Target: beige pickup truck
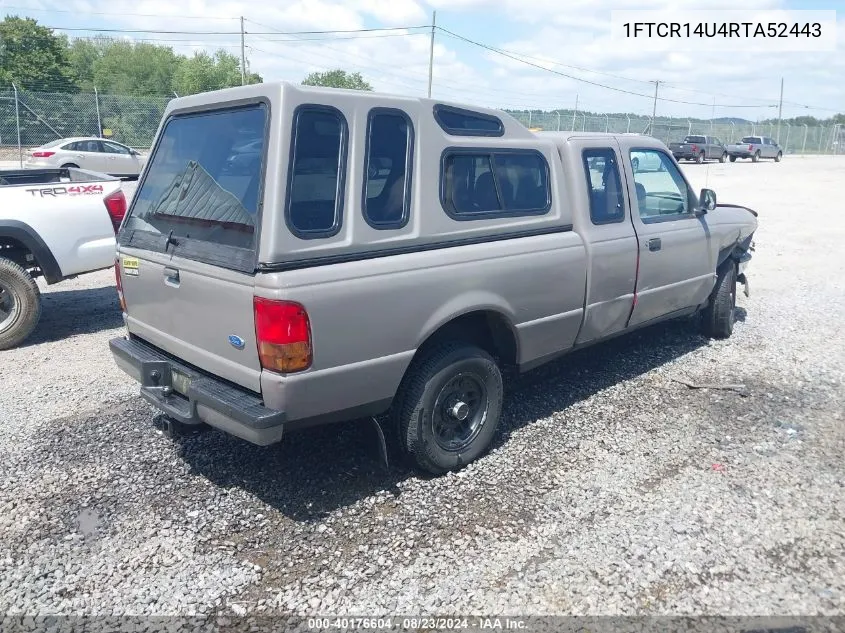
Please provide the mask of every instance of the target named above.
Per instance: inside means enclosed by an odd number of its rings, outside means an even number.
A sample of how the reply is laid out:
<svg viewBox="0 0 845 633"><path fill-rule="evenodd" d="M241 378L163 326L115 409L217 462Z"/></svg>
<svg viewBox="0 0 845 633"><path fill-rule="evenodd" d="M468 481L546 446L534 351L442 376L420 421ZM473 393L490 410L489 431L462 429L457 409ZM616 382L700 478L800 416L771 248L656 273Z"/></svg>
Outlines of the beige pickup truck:
<svg viewBox="0 0 845 633"><path fill-rule="evenodd" d="M534 133L503 112L431 100L276 83L247 86L171 100L136 195L119 233L118 279L127 335L110 342L117 364L141 384L141 394L179 425L209 425L259 445L278 442L288 431L341 420L374 418L392 425L402 449L418 467L437 474L460 468L486 452L502 415L502 369L509 366L525 371L577 349L668 319L697 314L706 335L725 338L732 333L737 282L744 282L757 215L744 207L718 205L712 190L693 191L664 144L650 137L585 133ZM632 169L632 164L659 164L659 170Z"/></svg>

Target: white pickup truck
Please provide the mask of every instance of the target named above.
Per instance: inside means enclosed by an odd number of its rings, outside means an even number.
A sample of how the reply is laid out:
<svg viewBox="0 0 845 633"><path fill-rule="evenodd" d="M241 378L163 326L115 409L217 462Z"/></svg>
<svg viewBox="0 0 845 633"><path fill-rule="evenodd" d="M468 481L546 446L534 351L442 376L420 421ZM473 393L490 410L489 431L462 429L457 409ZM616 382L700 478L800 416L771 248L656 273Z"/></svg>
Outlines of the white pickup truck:
<svg viewBox="0 0 845 633"><path fill-rule="evenodd" d="M80 274L114 266L116 245L115 234L126 212L127 204L119 179L80 169L53 169L0 171L0 350L16 346L29 336L40 318L41 309L40 292L34 278L43 277L47 284L53 284Z"/></svg>

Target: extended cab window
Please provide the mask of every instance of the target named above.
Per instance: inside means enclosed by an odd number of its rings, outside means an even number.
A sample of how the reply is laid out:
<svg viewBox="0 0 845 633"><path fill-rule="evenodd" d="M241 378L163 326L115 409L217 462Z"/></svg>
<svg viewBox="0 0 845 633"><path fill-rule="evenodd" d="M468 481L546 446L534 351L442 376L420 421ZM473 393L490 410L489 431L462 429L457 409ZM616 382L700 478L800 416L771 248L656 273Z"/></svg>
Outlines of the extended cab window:
<svg viewBox="0 0 845 633"><path fill-rule="evenodd" d="M463 151L447 152L444 156L441 188L444 208L450 216L460 220L502 216L541 214L547 212L551 203L548 166L545 159L539 152L510 150L501 152Z"/></svg>
<svg viewBox="0 0 845 633"><path fill-rule="evenodd" d="M378 229L398 229L408 222L410 203L411 172L413 145L413 128L407 116L399 110L378 109L371 112L368 121L367 152L365 168L366 175L363 210L365 218L370 225Z"/></svg>
<svg viewBox="0 0 845 633"><path fill-rule="evenodd" d="M685 218L694 210L695 198L674 162L663 152L650 149L631 150L631 162L641 164L658 162L660 166L657 170L648 172L634 171L634 177L639 215L645 222Z"/></svg>
<svg viewBox="0 0 845 633"><path fill-rule="evenodd" d="M150 163L122 232L133 246L138 233L151 234L155 237L172 235L175 252L208 261L226 257L218 247L231 247L248 250L248 257L237 259L245 268L253 258L262 174L263 150L267 121L266 108L262 103L246 107L174 116L167 122L154 150ZM163 239L143 240L142 246L166 250L170 243ZM194 240L207 245L187 248Z"/></svg>
<svg viewBox="0 0 845 633"><path fill-rule="evenodd" d="M326 106L309 105L300 107L295 111L291 145L291 156L286 207L286 220L293 234L304 239L326 237L336 234L340 230L343 207L343 189L348 131L345 118L337 109Z"/></svg>
<svg viewBox="0 0 845 633"><path fill-rule="evenodd" d="M685 143L689 143L706 144L706 138L703 136L687 136L684 140Z"/></svg>
<svg viewBox="0 0 845 633"><path fill-rule="evenodd" d="M583 161L590 200L590 213L593 224L604 224L624 221L624 198L618 166L615 153L612 148L597 148L583 150Z"/></svg>

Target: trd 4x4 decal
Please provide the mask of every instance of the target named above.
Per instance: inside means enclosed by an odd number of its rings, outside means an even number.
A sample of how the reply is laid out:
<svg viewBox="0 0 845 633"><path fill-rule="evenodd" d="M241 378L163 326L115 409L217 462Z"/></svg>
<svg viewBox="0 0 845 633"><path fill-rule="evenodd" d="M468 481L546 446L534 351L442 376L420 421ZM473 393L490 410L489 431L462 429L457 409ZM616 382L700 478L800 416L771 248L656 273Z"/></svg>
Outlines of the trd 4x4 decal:
<svg viewBox="0 0 845 633"><path fill-rule="evenodd" d="M66 195L72 196L81 195L96 195L104 193L102 185L95 184L93 185L76 185L67 187L63 186L42 188L25 189L32 194L35 198L36 194L40 197Z"/></svg>

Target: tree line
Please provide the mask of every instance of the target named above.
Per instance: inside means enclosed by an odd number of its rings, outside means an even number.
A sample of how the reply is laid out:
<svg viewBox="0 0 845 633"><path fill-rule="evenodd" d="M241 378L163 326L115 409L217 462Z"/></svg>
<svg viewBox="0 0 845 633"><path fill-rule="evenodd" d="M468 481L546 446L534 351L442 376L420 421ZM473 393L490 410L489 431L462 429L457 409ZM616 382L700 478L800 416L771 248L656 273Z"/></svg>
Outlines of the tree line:
<svg viewBox="0 0 845 633"><path fill-rule="evenodd" d="M0 24L0 85L14 84L22 90L69 93L97 91L104 93L134 96L180 96L242 84L240 58L222 49L212 53L201 51L188 56L174 52L170 47L156 44L104 37L70 39L38 24L35 19L7 16ZM258 83L263 80L257 73L247 72L246 83Z"/></svg>

